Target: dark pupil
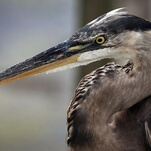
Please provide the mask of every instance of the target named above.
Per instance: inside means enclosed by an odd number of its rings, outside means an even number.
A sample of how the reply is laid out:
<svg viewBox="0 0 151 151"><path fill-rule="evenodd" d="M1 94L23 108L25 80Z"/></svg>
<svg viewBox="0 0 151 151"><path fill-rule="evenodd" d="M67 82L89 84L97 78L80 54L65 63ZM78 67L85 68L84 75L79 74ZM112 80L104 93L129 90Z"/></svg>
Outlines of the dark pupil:
<svg viewBox="0 0 151 151"><path fill-rule="evenodd" d="M103 41L102 38L97 38L99 39L96 41L101 42Z"/></svg>

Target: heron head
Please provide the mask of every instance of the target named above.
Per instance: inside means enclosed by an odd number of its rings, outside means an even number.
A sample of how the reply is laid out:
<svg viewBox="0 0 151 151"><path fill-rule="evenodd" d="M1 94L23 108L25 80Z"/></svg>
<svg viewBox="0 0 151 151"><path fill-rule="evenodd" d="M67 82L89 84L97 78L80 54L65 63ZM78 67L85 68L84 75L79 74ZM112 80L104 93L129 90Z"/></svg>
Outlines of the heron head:
<svg viewBox="0 0 151 151"><path fill-rule="evenodd" d="M146 44L145 47L150 47L150 40L149 38L148 43L144 40L145 34L146 32L151 33L151 24L149 21L143 19L133 15L128 14L126 10L122 8L120 8L107 13L101 16L89 23L85 26L77 31L69 40L72 43L71 48L68 49L71 51L76 51L82 54L76 59L79 61L87 61L89 62L99 60L105 58L117 58L121 59L125 58L130 59L138 52L135 51L142 47L144 48L144 44ZM150 39L151 38L151 34L150 34Z"/></svg>
<svg viewBox="0 0 151 151"><path fill-rule="evenodd" d="M1 72L0 75L0 84L8 83L8 82L34 75L39 73L48 71L52 72L74 67L88 64L92 62L106 58L118 58L122 59L125 58L129 59L133 58L136 54L136 50L141 49L142 45L140 44L144 44L144 33L151 32L151 23L141 18L128 14L126 10L122 8L120 8L107 13L101 16L89 23L79 30L67 40L64 42L43 52L28 59ZM149 47L150 42L146 43L145 47Z"/></svg>

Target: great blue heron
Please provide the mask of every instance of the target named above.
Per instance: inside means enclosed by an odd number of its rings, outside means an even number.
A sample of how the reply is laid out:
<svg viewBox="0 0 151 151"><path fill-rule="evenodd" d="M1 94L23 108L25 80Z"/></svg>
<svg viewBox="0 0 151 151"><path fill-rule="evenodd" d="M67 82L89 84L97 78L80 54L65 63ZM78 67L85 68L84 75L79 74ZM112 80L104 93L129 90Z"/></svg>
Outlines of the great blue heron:
<svg viewBox="0 0 151 151"><path fill-rule="evenodd" d="M110 63L97 69L84 77L77 88L72 101L69 107L67 115L67 142L71 150L72 151L151 151L151 71L151 23L143 19L127 13L124 9L116 9L101 16L88 24L79 30L70 38L64 42L16 65L11 67L0 73L0 84L2 84L49 70L55 71L87 64L104 58L128 59L128 61L125 65L121 65L114 63Z"/></svg>

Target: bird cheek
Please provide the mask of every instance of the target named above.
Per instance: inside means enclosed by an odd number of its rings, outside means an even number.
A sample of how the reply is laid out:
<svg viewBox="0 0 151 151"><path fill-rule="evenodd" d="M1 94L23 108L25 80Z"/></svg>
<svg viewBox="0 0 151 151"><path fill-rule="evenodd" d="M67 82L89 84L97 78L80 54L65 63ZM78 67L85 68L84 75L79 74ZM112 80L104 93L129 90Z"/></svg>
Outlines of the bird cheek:
<svg viewBox="0 0 151 151"><path fill-rule="evenodd" d="M131 32L127 35L128 36L124 38L127 39L125 41L125 45L131 47L135 47L139 40L141 41L142 37L142 34L141 34L137 32L133 31Z"/></svg>

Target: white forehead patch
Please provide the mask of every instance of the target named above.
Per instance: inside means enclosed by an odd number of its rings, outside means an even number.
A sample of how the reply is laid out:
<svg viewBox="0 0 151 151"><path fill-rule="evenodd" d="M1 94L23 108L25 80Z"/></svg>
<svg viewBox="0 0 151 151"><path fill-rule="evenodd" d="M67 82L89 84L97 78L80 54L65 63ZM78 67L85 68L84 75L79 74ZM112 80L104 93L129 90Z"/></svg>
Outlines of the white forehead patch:
<svg viewBox="0 0 151 151"><path fill-rule="evenodd" d="M92 27L96 25L101 24L103 21L112 16L116 16L114 17L118 16L117 17L121 15L127 14L127 11L123 8L118 8L120 9L116 9L109 12L102 18L100 16L100 20L99 18L97 18L89 23L87 24L91 27Z"/></svg>

